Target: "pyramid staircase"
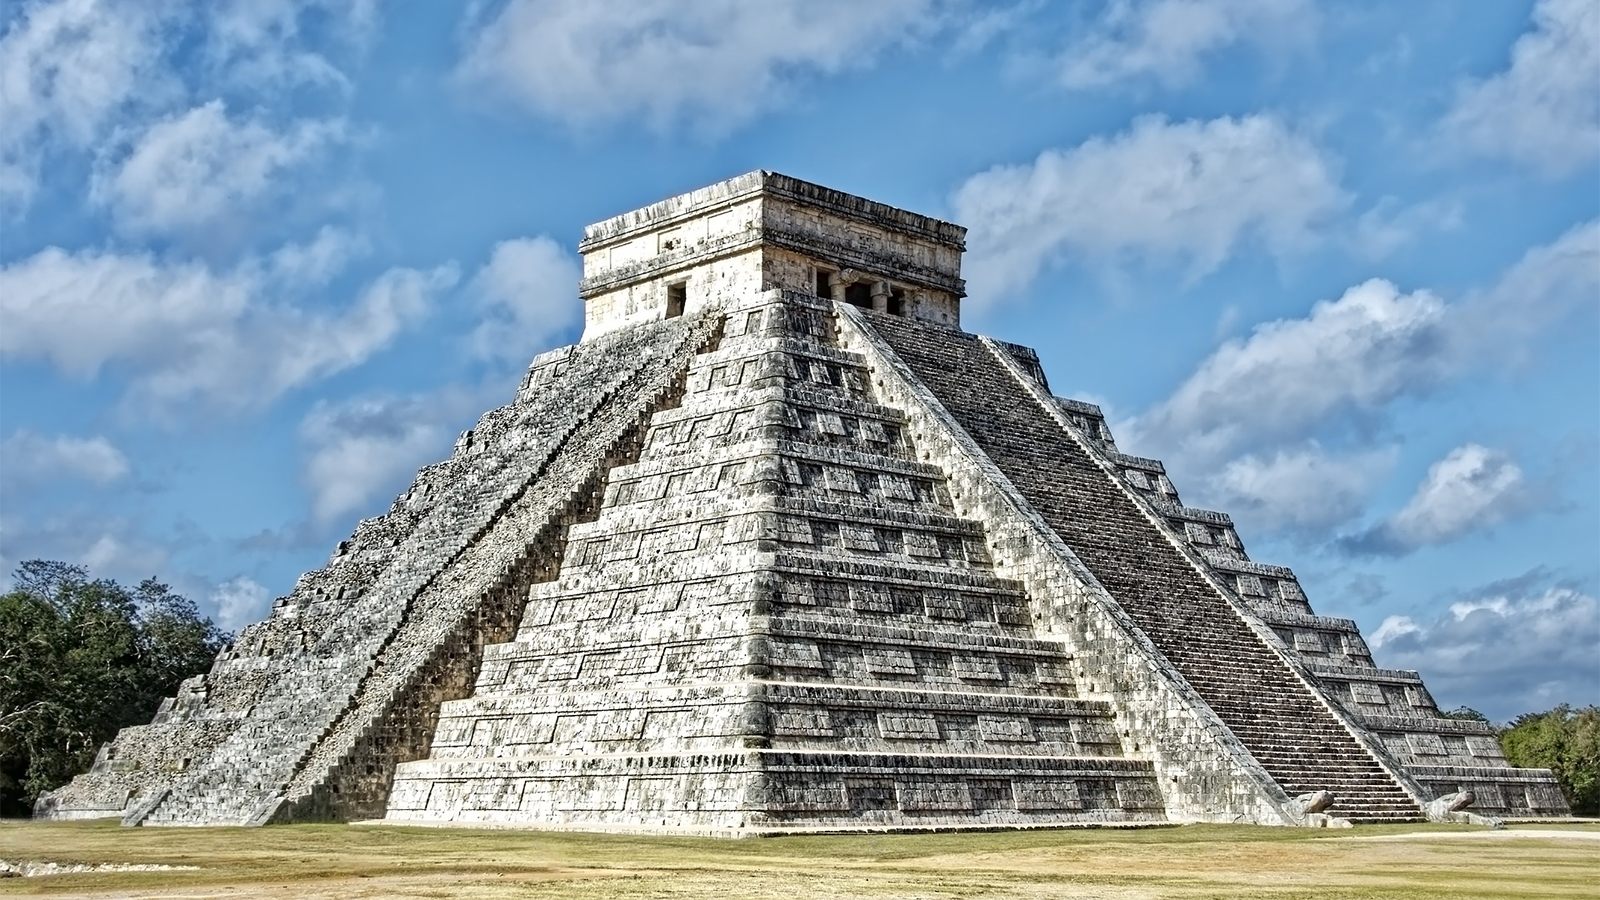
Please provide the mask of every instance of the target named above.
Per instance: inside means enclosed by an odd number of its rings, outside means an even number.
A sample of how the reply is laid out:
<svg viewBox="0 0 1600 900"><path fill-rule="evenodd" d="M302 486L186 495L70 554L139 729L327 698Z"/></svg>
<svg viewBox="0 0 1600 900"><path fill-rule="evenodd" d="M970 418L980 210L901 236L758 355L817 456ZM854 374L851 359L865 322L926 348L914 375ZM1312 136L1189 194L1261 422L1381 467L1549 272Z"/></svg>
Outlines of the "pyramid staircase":
<svg viewBox="0 0 1600 900"><path fill-rule="evenodd" d="M1148 763L1124 757L1109 703L1077 698L1069 658L1059 643L1035 637L1027 600L1016 584L994 577L982 527L953 513L941 470L919 461L900 414L875 402L860 358L833 346L830 303L773 291L756 307L731 310L722 345L693 361L682 406L655 414L638 462L611 470L599 520L572 528L559 579L535 587L516 640L489 647L472 698L445 703L429 759L399 765L389 805L389 821L536 822L546 827L647 828L728 833L871 827L931 827L1161 821L1162 799Z"/></svg>
<svg viewBox="0 0 1600 900"><path fill-rule="evenodd" d="M1356 821L1396 821L1422 818L1418 802L1349 730L1257 630L1250 628L1237 605L1230 602L1090 453L1088 442L1075 438L1067 426L1019 382L1012 369L977 336L894 317L871 316L871 326L922 381L1242 743L1290 796L1322 790L1335 793L1337 814Z"/></svg>

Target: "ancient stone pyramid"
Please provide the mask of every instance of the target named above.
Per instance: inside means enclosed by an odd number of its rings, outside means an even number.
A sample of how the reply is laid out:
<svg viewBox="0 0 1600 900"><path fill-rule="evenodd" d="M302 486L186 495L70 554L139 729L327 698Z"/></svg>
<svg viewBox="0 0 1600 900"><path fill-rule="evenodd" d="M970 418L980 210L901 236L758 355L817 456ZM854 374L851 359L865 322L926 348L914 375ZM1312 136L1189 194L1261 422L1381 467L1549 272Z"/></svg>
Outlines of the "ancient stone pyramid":
<svg viewBox="0 0 1600 900"><path fill-rule="evenodd" d="M1320 820L1297 796L1331 790L1333 814L1362 822L1444 815L1436 796L1472 792L1477 813L1551 816L1567 809L1548 771L1509 768L1487 726L1442 718L1416 672L1377 668L1353 621L1315 615L1290 570L1249 560L1227 515L1182 506L1160 462L1120 454L1097 407L1052 396L1033 351L960 331L962 228L773 173L755 172L591 226L582 243L587 328L580 343L535 358L513 404L490 412L381 516L362 522L352 537L143 726L123 730L86 774L40 801L40 816L119 816L128 824L235 824L354 819L741 834L794 830L1203 821L1303 824Z"/></svg>

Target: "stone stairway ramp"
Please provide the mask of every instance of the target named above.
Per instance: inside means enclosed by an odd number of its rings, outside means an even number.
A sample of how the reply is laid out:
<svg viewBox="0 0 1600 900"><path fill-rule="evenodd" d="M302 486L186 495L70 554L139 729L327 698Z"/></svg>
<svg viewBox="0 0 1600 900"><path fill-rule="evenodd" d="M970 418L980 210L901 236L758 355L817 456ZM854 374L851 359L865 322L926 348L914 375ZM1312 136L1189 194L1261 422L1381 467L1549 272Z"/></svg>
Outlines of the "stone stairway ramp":
<svg viewBox="0 0 1600 900"><path fill-rule="evenodd" d="M1016 380L975 335L872 315L870 325L910 367L1181 674L1290 796L1326 788L1337 795L1337 815L1373 821L1422 818L1419 806L1256 633L1064 429Z"/></svg>
<svg viewBox="0 0 1600 900"><path fill-rule="evenodd" d="M644 360L601 392L595 411L564 435L521 498L506 508L493 528L462 559L461 571L446 571L426 595L420 595L345 712L306 755L286 789L286 808L274 820L293 821L319 817L324 805L333 819L382 815L390 774L397 761L424 756L441 701L468 695L475 680L484 643L515 634L528 583L554 575L557 535L599 496L607 469L633 453L620 448L640 442L651 413L681 395L683 374L691 358L715 343L722 327L720 314L711 313L650 333L643 330L636 346L614 349L641 352ZM351 787L363 797L359 804L328 797ZM318 812L305 816L287 805L309 803Z"/></svg>
<svg viewBox="0 0 1600 900"><path fill-rule="evenodd" d="M569 382L591 391L576 404L568 391L547 391L485 415L478 428L493 423L497 440L476 442L495 459L478 464L477 477L451 486L452 494L441 501L446 511L473 524L450 535L428 533L447 529L444 521L425 522L408 538L409 555L381 580L399 583L364 599L365 619L338 623L326 639L333 640L352 632L365 638L363 647L343 660L336 677L300 678L305 686L284 692L283 710L261 707L202 767L185 775L186 789L138 807L125 817L127 824L258 824L304 813L317 818L339 817L338 802L322 793L325 786L359 748L380 737L382 764L362 766L380 777L400 748L376 733L394 706L412 699L419 677L438 679L436 650L460 626L462 617L476 615L479 598L492 594L511 566L533 551L538 529L531 524L561 514L571 493L602 463L615 438L636 423L639 403L646 403L680 375L688 357L708 344L720 330L720 316L713 314L619 334L571 360L581 374ZM507 534L500 520L521 517L523 528ZM588 447L596 422L610 438Z"/></svg>

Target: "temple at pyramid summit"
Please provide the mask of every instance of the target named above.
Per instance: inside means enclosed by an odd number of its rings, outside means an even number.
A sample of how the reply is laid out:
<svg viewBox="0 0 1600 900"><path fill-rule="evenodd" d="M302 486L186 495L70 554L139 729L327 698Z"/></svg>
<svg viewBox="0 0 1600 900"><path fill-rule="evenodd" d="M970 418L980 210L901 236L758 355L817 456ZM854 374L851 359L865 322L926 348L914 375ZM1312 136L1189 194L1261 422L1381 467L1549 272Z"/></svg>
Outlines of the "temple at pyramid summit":
<svg viewBox="0 0 1600 900"><path fill-rule="evenodd" d="M991 828L1123 823L1234 822L1292 825L1567 815L1567 806L1550 772L1509 767L1488 725L1442 717L1417 672L1377 667L1354 621L1316 615L1290 568L1251 559L1227 514L1184 506L1161 462L1120 453L1097 406L1053 396L1034 351L962 330L964 228L774 173L754 172L589 226L581 243L586 326L579 343L535 357L511 403L489 412L380 516L362 521L350 538L143 725L123 730L84 775L38 801L42 818L112 817L147 826L356 821L742 835L824 830Z"/></svg>

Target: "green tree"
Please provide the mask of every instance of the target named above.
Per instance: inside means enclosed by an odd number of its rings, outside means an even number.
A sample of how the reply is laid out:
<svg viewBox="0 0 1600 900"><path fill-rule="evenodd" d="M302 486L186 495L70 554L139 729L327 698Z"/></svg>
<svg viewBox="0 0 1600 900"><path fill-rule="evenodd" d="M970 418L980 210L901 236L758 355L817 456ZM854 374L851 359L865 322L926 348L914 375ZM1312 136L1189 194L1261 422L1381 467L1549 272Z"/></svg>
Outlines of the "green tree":
<svg viewBox="0 0 1600 900"><path fill-rule="evenodd" d="M1574 813L1582 815L1600 814L1600 706L1593 705L1576 709L1564 704L1546 712L1525 714L1516 718L1500 735L1500 742L1509 762L1514 766L1548 768L1555 774Z"/></svg>
<svg viewBox="0 0 1600 900"><path fill-rule="evenodd" d="M109 579L90 580L85 568L52 561L35 560L23 563L15 573L16 588L0 597L0 815L27 814L38 794L58 786L88 767L101 745L123 727L149 721L163 697L172 695L183 679L203 671L230 637L199 615L193 603L152 578L131 589Z"/></svg>

